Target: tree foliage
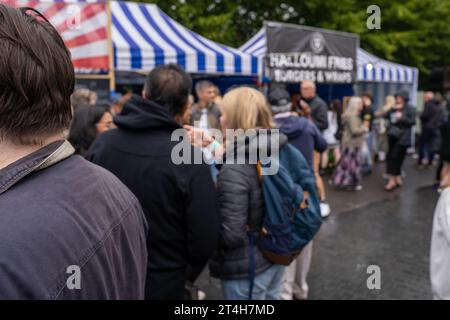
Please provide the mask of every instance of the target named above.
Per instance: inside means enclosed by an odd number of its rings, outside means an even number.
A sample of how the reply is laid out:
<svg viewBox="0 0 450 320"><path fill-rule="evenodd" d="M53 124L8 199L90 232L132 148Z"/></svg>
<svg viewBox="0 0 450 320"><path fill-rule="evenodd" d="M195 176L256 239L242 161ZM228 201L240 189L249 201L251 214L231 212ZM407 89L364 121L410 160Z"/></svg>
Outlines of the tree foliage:
<svg viewBox="0 0 450 320"><path fill-rule="evenodd" d="M419 68L423 75L428 74L433 68L450 65L450 0L377 0L375 4L373 0L287 0L281 1L268 0L140 0L140 2L154 2L171 17L187 27L208 38L237 48L261 28L264 20L278 21L352 32L359 35L361 47L383 58ZM369 30L365 24L369 15L366 10L373 3L381 8L381 30Z"/></svg>

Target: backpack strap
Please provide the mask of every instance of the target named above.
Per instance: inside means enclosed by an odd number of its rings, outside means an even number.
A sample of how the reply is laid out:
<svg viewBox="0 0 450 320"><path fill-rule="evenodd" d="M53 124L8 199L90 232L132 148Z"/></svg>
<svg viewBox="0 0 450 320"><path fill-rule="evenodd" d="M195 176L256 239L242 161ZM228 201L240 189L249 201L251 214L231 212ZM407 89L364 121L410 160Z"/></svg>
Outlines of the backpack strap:
<svg viewBox="0 0 450 320"><path fill-rule="evenodd" d="M249 291L248 300L252 300L253 291L255 275L256 271L255 272L256 267L255 262L255 252L256 232L252 231L249 224L247 225L248 229L247 233L249 242L248 249L248 261L249 259L248 268ZM256 166L256 168L259 180L262 182L262 170L261 163L258 159ZM264 232L264 230L261 231Z"/></svg>
<svg viewBox="0 0 450 320"><path fill-rule="evenodd" d="M308 191L304 191L303 194L303 200L300 205L300 206L301 209L305 209L309 207L309 203L308 196L309 198L309 193Z"/></svg>
<svg viewBox="0 0 450 320"><path fill-rule="evenodd" d="M262 180L262 168L260 160L258 160L256 166L257 173L260 180L261 182Z"/></svg>

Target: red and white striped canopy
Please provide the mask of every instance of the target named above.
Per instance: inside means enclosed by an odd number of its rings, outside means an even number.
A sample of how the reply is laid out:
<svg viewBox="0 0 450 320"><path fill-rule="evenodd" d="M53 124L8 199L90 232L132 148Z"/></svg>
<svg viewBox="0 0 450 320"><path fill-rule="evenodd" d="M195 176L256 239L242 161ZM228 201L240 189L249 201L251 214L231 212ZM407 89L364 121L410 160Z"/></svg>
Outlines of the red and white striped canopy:
<svg viewBox="0 0 450 320"><path fill-rule="evenodd" d="M45 16L55 27L59 31L67 46L71 50L73 64L77 73L106 73L109 68L109 49L107 31L107 16L105 0L0 0L0 2L15 7L30 7L35 9Z"/></svg>

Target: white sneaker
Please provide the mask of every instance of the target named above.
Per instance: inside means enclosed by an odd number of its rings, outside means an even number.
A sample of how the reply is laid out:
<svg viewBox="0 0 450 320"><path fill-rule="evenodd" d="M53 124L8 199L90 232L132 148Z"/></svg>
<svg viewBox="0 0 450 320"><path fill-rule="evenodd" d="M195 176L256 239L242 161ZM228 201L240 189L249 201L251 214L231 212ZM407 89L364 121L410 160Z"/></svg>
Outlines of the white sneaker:
<svg viewBox="0 0 450 320"><path fill-rule="evenodd" d="M206 293L204 291L200 290L199 289L197 293L198 295L198 300L205 300L206 298Z"/></svg>
<svg viewBox="0 0 450 320"><path fill-rule="evenodd" d="M327 217L330 215L331 211L329 204L325 202L320 202L320 209L322 218L326 218Z"/></svg>
<svg viewBox="0 0 450 320"><path fill-rule="evenodd" d="M307 284L305 283L299 291L294 292L293 296L295 300L305 300L308 298L309 288Z"/></svg>

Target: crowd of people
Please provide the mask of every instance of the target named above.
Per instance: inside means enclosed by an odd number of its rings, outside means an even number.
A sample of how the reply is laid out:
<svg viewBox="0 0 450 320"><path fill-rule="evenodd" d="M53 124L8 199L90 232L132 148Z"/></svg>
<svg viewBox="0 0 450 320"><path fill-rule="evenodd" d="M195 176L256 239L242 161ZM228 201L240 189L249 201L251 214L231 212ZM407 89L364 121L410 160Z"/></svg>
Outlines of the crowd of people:
<svg viewBox="0 0 450 320"><path fill-rule="evenodd" d="M222 98L217 87L209 81L198 81L194 87L198 101L194 103L192 78L175 64L156 67L148 75L141 95L127 94L105 104L98 101L96 94L86 88L74 92L75 78L69 51L56 31L50 24L24 12L0 5L0 169L0 210L2 217L0 228L0 298L46 299L202 299L206 294L195 287L196 280L208 266L212 276L221 279L224 299L306 299L308 295L307 277L311 262L313 241L309 241L286 263L279 263L254 243L267 236L268 226L265 221L267 193L262 184L260 157L256 164L248 161L253 151L269 147L259 141L272 129L280 132L277 149L292 147L304 158L307 170L300 173L315 183L315 190L304 194L298 205L304 211L317 200L319 216L326 218L331 212L321 171L333 167L330 182L336 189L361 190L363 174L371 174L375 158L380 161L386 160L386 192L402 187L403 165L416 116L405 92L387 97L385 105L375 109L370 93L351 97L344 106L338 99L329 106L317 94L315 84L308 80L299 84L300 99L294 99L284 86L273 85L266 96L257 89L246 87L232 88ZM439 152L439 187L443 189L449 185L450 159L450 126L444 102L427 92L425 109L421 116L423 130L420 142L419 165L431 164ZM68 286L68 267L79 267L82 284L80 288ZM174 163L174 151L181 144L189 159L202 158L201 162ZM221 139L216 132L241 131L233 140ZM181 142L173 139L173 132L181 130L185 138ZM235 154L244 154L244 161L232 161ZM20 65L24 72L14 72L14 67ZM269 148L270 155L278 152ZM448 197L448 188L442 194ZM444 207L448 211L448 199Z"/></svg>

